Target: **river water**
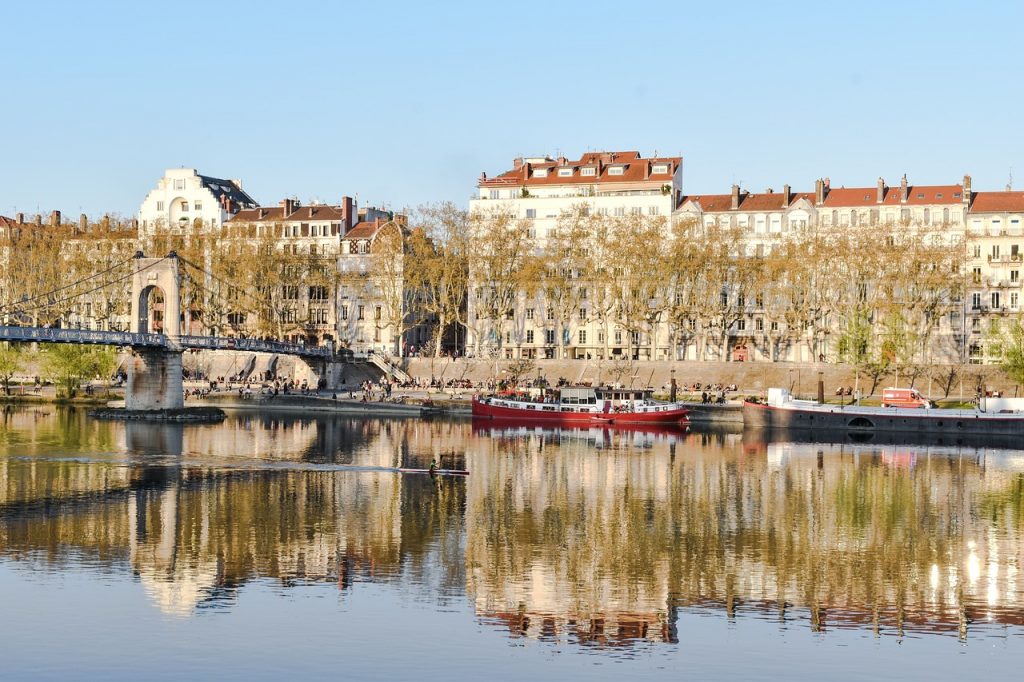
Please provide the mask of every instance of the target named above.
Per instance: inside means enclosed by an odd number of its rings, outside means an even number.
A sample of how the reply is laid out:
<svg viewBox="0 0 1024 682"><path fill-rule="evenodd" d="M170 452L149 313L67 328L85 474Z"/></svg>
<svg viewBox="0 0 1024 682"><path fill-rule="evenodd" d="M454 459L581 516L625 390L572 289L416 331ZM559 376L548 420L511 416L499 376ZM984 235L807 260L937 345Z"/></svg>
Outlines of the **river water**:
<svg viewBox="0 0 1024 682"><path fill-rule="evenodd" d="M0 677L6 679L349 679L353 680L552 679L1018 679L1024 657L1024 453L998 444L912 444L775 442L761 434L542 429L453 421L386 420L235 413L220 425L186 427L90 421L81 411L35 407L0 411ZM427 465L433 460L472 472L464 479L400 474L385 468Z"/></svg>

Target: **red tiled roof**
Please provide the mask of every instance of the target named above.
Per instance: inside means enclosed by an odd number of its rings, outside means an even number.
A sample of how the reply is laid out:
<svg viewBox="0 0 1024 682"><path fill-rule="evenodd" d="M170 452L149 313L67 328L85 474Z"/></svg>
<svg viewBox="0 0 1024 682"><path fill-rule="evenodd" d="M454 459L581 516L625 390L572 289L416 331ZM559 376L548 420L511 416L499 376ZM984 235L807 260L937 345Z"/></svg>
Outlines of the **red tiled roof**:
<svg viewBox="0 0 1024 682"><path fill-rule="evenodd" d="M321 220L340 221L344 220L344 212L341 206L317 205L313 206L298 206L288 215L284 215L284 207L264 207L241 210L228 221L232 223L263 222L298 221Z"/></svg>
<svg viewBox="0 0 1024 682"><path fill-rule="evenodd" d="M361 221L353 226L343 237L345 239L369 239L373 237L381 225L386 224L373 221Z"/></svg>
<svg viewBox="0 0 1024 682"><path fill-rule="evenodd" d="M973 194L973 199L970 208L971 212L1024 212L1024 191L992 191L990 192L977 192Z"/></svg>
<svg viewBox="0 0 1024 682"><path fill-rule="evenodd" d="M736 211L770 211L785 209L783 192L776 192L756 194L741 192L739 198L739 207ZM730 194L717 194L715 195L694 195L682 197L679 206L684 205L688 201L692 201L698 204L704 213L731 211L732 198ZM813 202L814 198L813 193L791 193L789 205L800 199L807 199Z"/></svg>
<svg viewBox="0 0 1024 682"><path fill-rule="evenodd" d="M0 216L0 227L6 227L13 228L18 224L12 219L8 218L4 216Z"/></svg>
<svg viewBox="0 0 1024 682"><path fill-rule="evenodd" d="M588 152L575 161L565 160L560 161L550 160L538 163L523 162L521 167L511 169L493 178L481 177L479 187L494 187L580 184L621 183L647 182L660 184L671 181L673 175L682 162L681 157L658 157L643 159L637 151L621 152ZM581 176L580 168L587 166L598 168L595 175ZM609 175L609 166L624 166L623 174L619 175ZM572 176L562 178L558 174L558 168L572 168ZM654 164L668 165L667 173L653 173ZM546 177L536 177L533 172L538 169L548 169Z"/></svg>
<svg viewBox="0 0 1024 682"><path fill-rule="evenodd" d="M957 204L962 202L962 185L920 186L910 185L907 189L907 202L901 202L901 187L884 187L882 203L877 203L877 186L873 187L847 188L843 187L827 189L823 206L832 208L839 207L864 207L880 205L887 206L912 205Z"/></svg>

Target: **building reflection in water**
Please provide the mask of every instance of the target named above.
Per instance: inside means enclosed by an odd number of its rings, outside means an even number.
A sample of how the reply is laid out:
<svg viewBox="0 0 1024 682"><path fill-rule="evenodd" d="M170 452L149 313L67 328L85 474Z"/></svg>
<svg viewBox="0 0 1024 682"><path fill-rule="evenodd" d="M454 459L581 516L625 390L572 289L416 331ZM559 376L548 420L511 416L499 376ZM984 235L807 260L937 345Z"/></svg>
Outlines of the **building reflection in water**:
<svg viewBox="0 0 1024 682"><path fill-rule="evenodd" d="M999 447L885 443L772 442L755 434L508 427L452 422L243 416L215 426L175 427L94 422L75 412L47 409L0 412L0 552L5 558L53 571L85 566L134 572L154 604L167 613L185 616L200 608L231 607L246 582L331 583L343 593L366 581L388 584L411 599L447 600L467 596L480 619L517 636L600 646L676 641L682 611L798 623L818 631L850 627L885 633L938 632L960 635L1022 626L1021 522L1024 517L1024 453ZM468 480L405 476L373 468L425 464L434 459L473 471Z"/></svg>

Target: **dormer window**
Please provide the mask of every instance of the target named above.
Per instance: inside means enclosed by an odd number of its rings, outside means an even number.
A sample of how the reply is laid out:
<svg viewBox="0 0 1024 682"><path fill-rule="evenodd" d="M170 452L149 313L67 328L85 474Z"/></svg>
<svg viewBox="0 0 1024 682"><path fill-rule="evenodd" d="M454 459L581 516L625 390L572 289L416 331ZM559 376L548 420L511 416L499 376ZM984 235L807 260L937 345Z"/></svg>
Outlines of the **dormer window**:
<svg viewBox="0 0 1024 682"><path fill-rule="evenodd" d="M585 167L580 170L581 176L588 176L592 177L596 175L596 168L592 167Z"/></svg>
<svg viewBox="0 0 1024 682"><path fill-rule="evenodd" d="M547 177L548 173L548 169L544 168L534 169L533 176L538 178Z"/></svg>
<svg viewBox="0 0 1024 682"><path fill-rule="evenodd" d="M573 168L560 168L558 171L558 177L571 177L573 174Z"/></svg>
<svg viewBox="0 0 1024 682"><path fill-rule="evenodd" d="M624 166L611 166L608 170L608 175L613 176L620 176L624 174L625 168Z"/></svg>
<svg viewBox="0 0 1024 682"><path fill-rule="evenodd" d="M668 164L654 164L652 167L652 174L663 174L668 173Z"/></svg>

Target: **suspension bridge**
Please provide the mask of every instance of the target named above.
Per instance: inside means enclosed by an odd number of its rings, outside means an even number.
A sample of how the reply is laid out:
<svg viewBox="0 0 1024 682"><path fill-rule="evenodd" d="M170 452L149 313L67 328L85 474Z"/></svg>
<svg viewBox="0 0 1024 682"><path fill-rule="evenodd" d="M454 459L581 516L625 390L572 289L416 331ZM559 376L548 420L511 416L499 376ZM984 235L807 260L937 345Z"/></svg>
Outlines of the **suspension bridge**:
<svg viewBox="0 0 1024 682"><path fill-rule="evenodd" d="M296 356L306 362L317 376L327 378L328 366L335 358L333 342L320 346L266 339L184 334L181 296L182 282L186 281L210 296L219 298L227 310L236 305L238 296L261 301L261 296L237 285L231 284L173 252L162 258L147 258L140 251L134 257L78 280L0 308L0 316L18 321L31 320L38 311L71 306L105 290L130 285L130 331L113 331L0 324L0 341L101 345L130 348L125 406L131 410L177 409L184 407L182 353L188 350L217 350L271 353ZM162 296L161 311L151 304L157 290ZM214 284L223 285L236 293L234 299Z"/></svg>

